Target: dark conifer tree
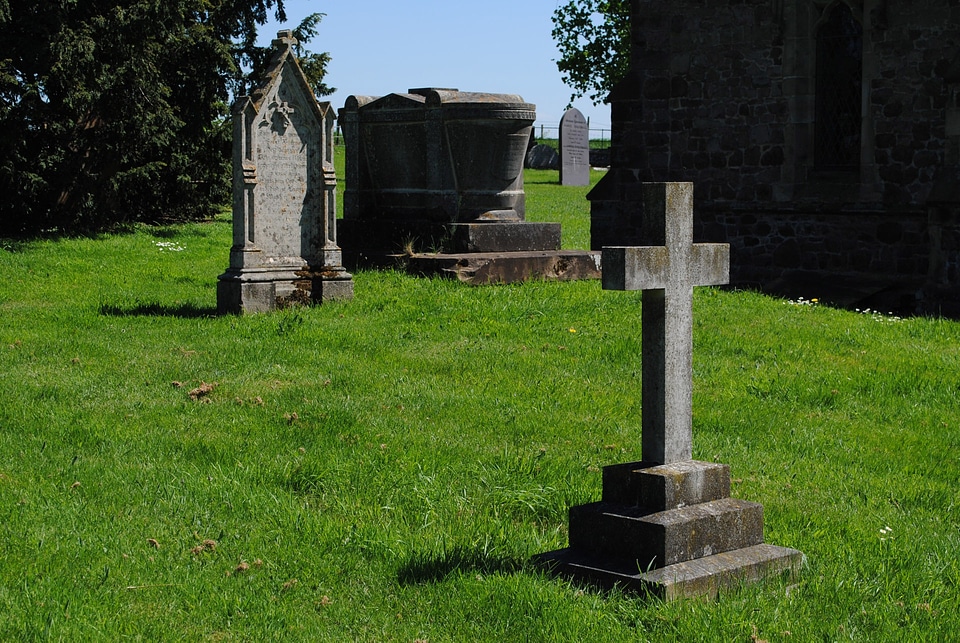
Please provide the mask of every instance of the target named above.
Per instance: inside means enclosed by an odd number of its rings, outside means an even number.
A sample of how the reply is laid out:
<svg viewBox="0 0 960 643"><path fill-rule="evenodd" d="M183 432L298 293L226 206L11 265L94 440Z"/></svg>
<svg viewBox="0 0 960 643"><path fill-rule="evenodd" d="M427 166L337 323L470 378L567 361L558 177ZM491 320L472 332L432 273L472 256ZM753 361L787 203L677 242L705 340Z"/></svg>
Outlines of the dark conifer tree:
<svg viewBox="0 0 960 643"><path fill-rule="evenodd" d="M208 217L229 200L231 132L228 110L229 98L248 89L250 77L264 66L268 52L255 46L257 26L265 23L272 11L279 21L285 20L283 0L32 0L28 2L0 0L0 236L21 236L42 233L92 233L134 222L168 222ZM324 92L323 77L329 56L301 51L316 87ZM308 38L315 34L320 13L302 23L298 35Z"/></svg>

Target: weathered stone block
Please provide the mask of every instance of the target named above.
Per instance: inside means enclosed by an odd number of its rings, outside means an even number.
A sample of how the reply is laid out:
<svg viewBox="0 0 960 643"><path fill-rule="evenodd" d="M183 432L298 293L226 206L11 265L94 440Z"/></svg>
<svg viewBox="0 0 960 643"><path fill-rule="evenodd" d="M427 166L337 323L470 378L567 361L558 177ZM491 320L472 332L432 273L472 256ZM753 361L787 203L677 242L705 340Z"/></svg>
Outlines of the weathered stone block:
<svg viewBox="0 0 960 643"><path fill-rule="evenodd" d="M601 556L620 557L637 561L639 569L646 570L763 543L763 510L761 505L741 500L727 498L697 505L652 513L641 507L630 508L601 502L570 508L569 542L571 548Z"/></svg>
<svg viewBox="0 0 960 643"><path fill-rule="evenodd" d="M630 506L641 506L651 511L662 511L729 497L730 489L729 466L722 464L689 460L654 466L640 462L606 466L603 470L603 501Z"/></svg>
<svg viewBox="0 0 960 643"><path fill-rule="evenodd" d="M561 245L561 223L526 222L498 223L475 223L453 224L449 226L452 239L450 252L465 253L536 251L559 250Z"/></svg>
<svg viewBox="0 0 960 643"><path fill-rule="evenodd" d="M427 254L411 256L402 258L407 270L416 274L449 276L472 285L477 285L520 282L534 279L567 281L600 278L600 253L585 251L559 250L557 251L445 254Z"/></svg>
<svg viewBox="0 0 960 643"><path fill-rule="evenodd" d="M544 170L548 169L553 170L560 170L560 158L556 149L549 145L543 144L538 144L529 149L525 158L525 167L532 169Z"/></svg>

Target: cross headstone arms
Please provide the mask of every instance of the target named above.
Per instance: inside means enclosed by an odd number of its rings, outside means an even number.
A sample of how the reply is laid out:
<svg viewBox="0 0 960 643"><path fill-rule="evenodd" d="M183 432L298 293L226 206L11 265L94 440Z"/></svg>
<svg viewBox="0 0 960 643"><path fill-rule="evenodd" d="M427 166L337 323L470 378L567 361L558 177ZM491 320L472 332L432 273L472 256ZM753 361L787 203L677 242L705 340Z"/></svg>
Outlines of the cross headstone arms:
<svg viewBox="0 0 960 643"><path fill-rule="evenodd" d="M692 237L693 209L693 183L645 183L642 187L643 222L644 238L657 245L637 247L604 247L602 257L603 289L643 291L642 322L642 457L645 462L660 464L689 460L692 456L692 306L693 286L726 284L729 279L729 244L694 244Z"/></svg>
<svg viewBox="0 0 960 643"><path fill-rule="evenodd" d="M642 239L648 245L637 247L604 247L602 257L603 286L607 289L642 291L642 461L604 467L602 501L570 508L569 548L541 555L537 560L560 572L608 585L622 584L667 598L695 595L715 595L719 590L785 570L796 571L802 560L802 552L763 543L763 507L757 503L730 498L730 471L727 465L692 460L692 307L694 286L726 284L729 274L729 246L725 244L695 244L692 239L693 185L689 183L643 183L639 201L630 204L640 208Z"/></svg>

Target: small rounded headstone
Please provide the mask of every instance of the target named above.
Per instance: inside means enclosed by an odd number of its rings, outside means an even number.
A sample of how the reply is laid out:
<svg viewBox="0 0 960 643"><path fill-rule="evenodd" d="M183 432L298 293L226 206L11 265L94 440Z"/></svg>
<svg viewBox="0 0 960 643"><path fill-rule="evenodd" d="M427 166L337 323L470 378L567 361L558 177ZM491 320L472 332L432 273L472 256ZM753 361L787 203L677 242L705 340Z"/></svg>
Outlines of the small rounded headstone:
<svg viewBox="0 0 960 643"><path fill-rule="evenodd" d="M574 107L565 112L560 122L560 181L562 185L586 186L590 184L589 137L588 124L582 113Z"/></svg>

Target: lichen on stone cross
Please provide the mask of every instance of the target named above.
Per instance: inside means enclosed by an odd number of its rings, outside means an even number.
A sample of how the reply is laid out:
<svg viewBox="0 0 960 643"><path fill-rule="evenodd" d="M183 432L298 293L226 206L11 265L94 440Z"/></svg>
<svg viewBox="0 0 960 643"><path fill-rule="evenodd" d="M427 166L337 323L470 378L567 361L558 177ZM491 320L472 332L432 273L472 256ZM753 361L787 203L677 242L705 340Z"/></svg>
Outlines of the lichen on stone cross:
<svg viewBox="0 0 960 643"><path fill-rule="evenodd" d="M664 464L692 459L692 302L694 286L725 284L729 281L729 244L693 244L693 183L643 183L642 188L642 212L641 239L648 245L636 247L604 247L602 253L603 288L611 290L642 290L642 459L645 463Z"/></svg>

